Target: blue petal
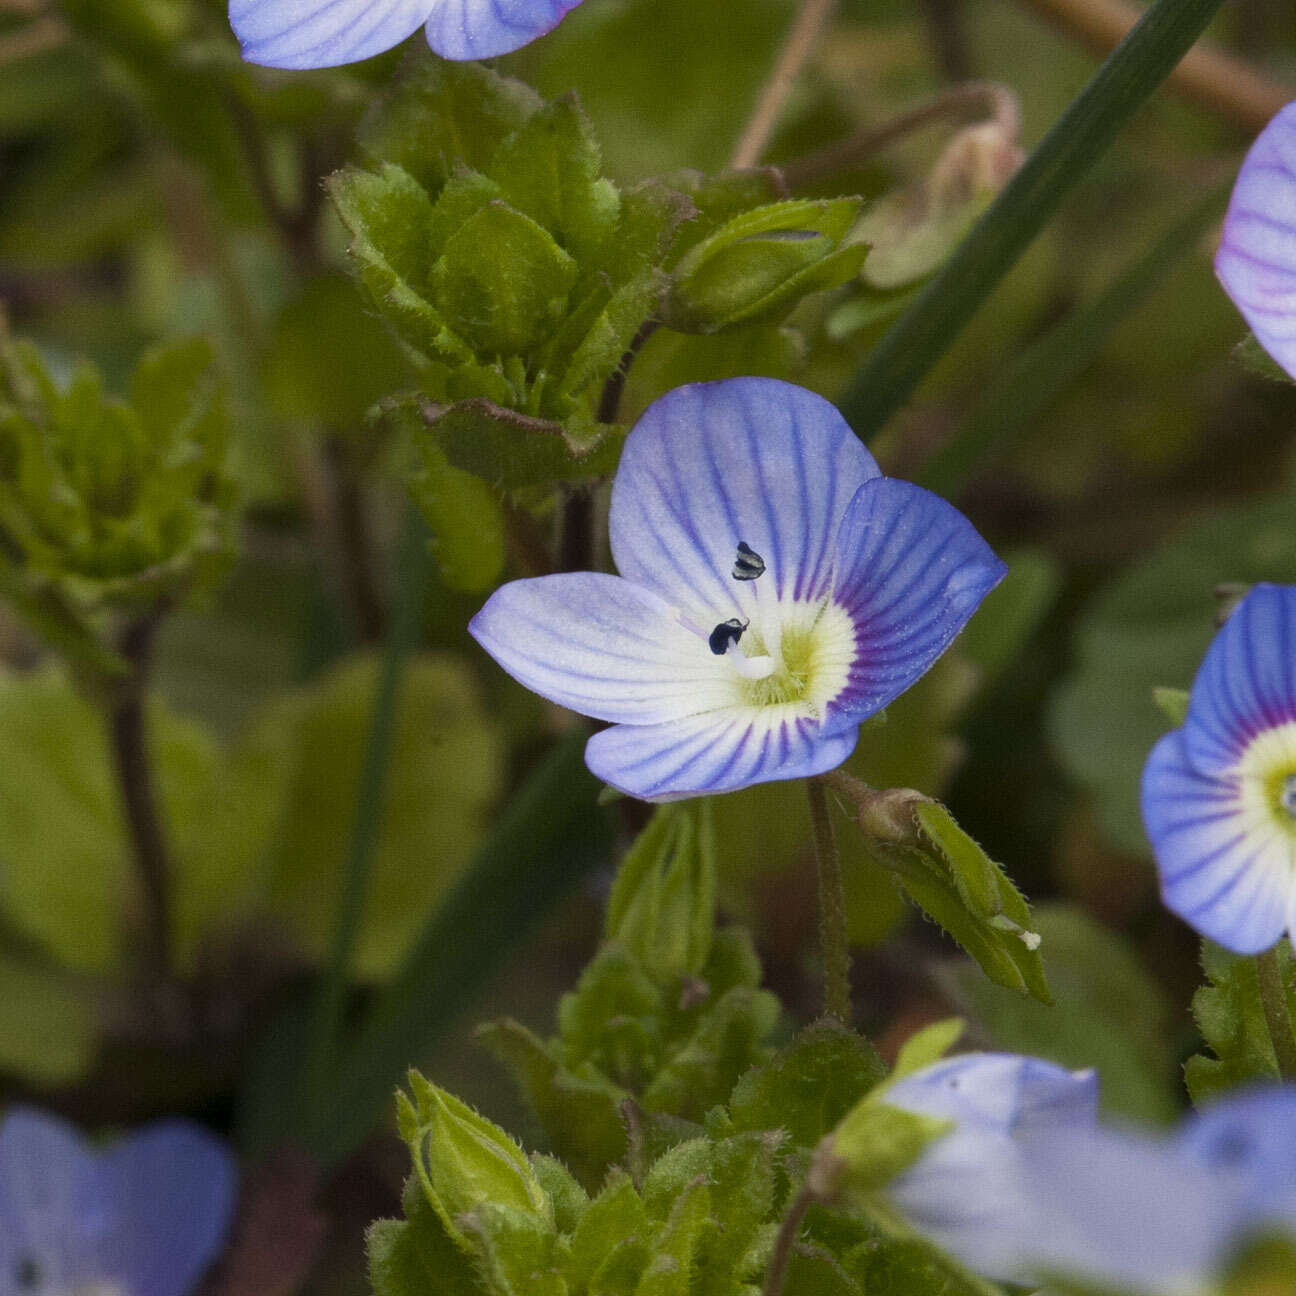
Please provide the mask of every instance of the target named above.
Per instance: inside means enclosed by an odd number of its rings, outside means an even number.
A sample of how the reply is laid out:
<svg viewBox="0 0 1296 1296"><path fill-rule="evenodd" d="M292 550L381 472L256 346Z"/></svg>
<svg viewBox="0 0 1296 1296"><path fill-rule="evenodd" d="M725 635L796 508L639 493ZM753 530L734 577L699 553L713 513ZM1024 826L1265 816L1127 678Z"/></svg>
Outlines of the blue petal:
<svg viewBox="0 0 1296 1296"><path fill-rule="evenodd" d="M0 1128L0 1274L6 1279L27 1264L35 1265L44 1284L51 1290L72 1291L103 1278L92 1251L96 1223L82 1208L93 1171L93 1153L74 1129L58 1119L32 1109L14 1108L7 1113ZM0 1292L9 1289L0 1281Z"/></svg>
<svg viewBox="0 0 1296 1296"><path fill-rule="evenodd" d="M1286 928L1288 899L1292 889L1290 855L1281 838L1246 814L1236 780L1200 773L1187 758L1186 730L1175 730L1158 741L1145 766L1142 781L1142 810L1145 827L1154 850L1165 904L1202 934L1238 953L1253 954L1271 946Z"/></svg>
<svg viewBox="0 0 1296 1296"><path fill-rule="evenodd" d="M1244 162L1235 185L1215 263L1216 272L1224 288L1252 328L1259 342L1288 373L1296 377L1296 104L1290 104L1275 116L1258 138Z"/></svg>
<svg viewBox="0 0 1296 1296"><path fill-rule="evenodd" d="M885 706L926 672L970 618L985 595L1002 579L1007 569L963 515L945 500L910 483L882 478L864 484L851 501L837 535L834 601L846 608L856 627L857 656L845 690L834 704L849 721L856 723Z"/></svg>
<svg viewBox="0 0 1296 1296"><path fill-rule="evenodd" d="M1024 1131L1040 1125L1055 1126L1064 1124L1091 1125L1097 1122L1098 1082L1095 1071L1073 1072L1054 1063L1022 1055L994 1053L969 1053L946 1059L898 1080L885 1091L887 1103L920 1113L959 1122L960 1130L969 1127L1007 1133Z"/></svg>
<svg viewBox="0 0 1296 1296"><path fill-rule="evenodd" d="M596 573L574 573L511 582L497 591L469 624L469 631L506 671L528 688L567 708L601 719L642 725L669 721L732 702L736 679L724 659L710 652L703 631L686 628L658 596L619 577Z"/></svg>
<svg viewBox="0 0 1296 1296"><path fill-rule="evenodd" d="M466 60L489 58L512 52L553 29L581 0L438 0L427 21L427 39L432 49L445 59Z"/></svg>
<svg viewBox="0 0 1296 1296"><path fill-rule="evenodd" d="M1184 729L1186 758L1203 773L1219 773L1230 769L1258 733L1296 718L1296 587L1259 584L1248 593L1212 641L1194 682Z"/></svg>
<svg viewBox="0 0 1296 1296"><path fill-rule="evenodd" d="M876 464L834 407L803 388L771 379L743 378L676 388L650 406L628 437L613 487L609 528L613 555L621 575L656 592L699 622L752 616L761 597L815 601L830 592L836 530L852 496L863 483L880 475ZM740 540L764 557L767 572L756 581L737 582L730 574Z"/></svg>
<svg viewBox="0 0 1296 1296"><path fill-rule="evenodd" d="M1257 1227L1268 1224L1296 1231L1296 1106L1296 1085L1269 1085L1231 1094L1186 1119L1176 1138L1177 1146L1191 1159L1213 1172L1222 1181L1232 1179L1243 1195L1241 1210L1245 1223Z"/></svg>
<svg viewBox="0 0 1296 1296"><path fill-rule="evenodd" d="M232 1158L221 1142L197 1127L182 1121L165 1121L150 1126L110 1147L98 1157L85 1208L105 1213L112 1222L98 1241L97 1254L104 1274L135 1296L186 1296L219 1253L229 1230L236 1194L236 1176Z"/></svg>
<svg viewBox="0 0 1296 1296"><path fill-rule="evenodd" d="M299 69L330 67L362 60L390 49L408 37L426 21L437 0L230 0L229 21L241 44L244 58L249 62L278 68Z"/></svg>
<svg viewBox="0 0 1296 1296"><path fill-rule="evenodd" d="M825 737L818 722L794 715L794 708L764 707L732 707L657 725L617 725L592 736L586 748L586 763L595 775L626 794L648 801L667 801L695 795L731 791L762 782L811 776L839 766L853 751L858 735L857 728Z"/></svg>

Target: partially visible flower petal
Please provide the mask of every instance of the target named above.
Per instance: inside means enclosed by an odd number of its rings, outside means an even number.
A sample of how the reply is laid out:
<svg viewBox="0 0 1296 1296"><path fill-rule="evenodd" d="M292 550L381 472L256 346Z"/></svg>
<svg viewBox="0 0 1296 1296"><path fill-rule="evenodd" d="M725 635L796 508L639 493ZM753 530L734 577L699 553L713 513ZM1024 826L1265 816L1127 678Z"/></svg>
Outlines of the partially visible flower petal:
<svg viewBox="0 0 1296 1296"><path fill-rule="evenodd" d="M613 555L621 575L654 591L695 618L751 617L759 598L812 601L829 593L838 525L853 494L864 482L880 476L876 463L833 406L809 390L768 378L741 378L676 388L651 405L628 436L613 487L609 527ZM730 575L740 540L762 555L767 570L759 580L739 582Z"/></svg>
<svg viewBox="0 0 1296 1296"><path fill-rule="evenodd" d="M1296 587L1258 584L1247 594L1212 641L1193 684L1184 732L1187 759L1205 774L1233 769L1241 755L1260 733L1296 719Z"/></svg>
<svg viewBox="0 0 1296 1296"><path fill-rule="evenodd" d="M733 701L735 675L724 659L710 653L704 636L712 626L686 629L668 606L653 593L619 577L597 573L573 573L516 581L499 588L469 624L469 631L506 671L528 688L565 707L599 719L643 725L675 720Z"/></svg>
<svg viewBox="0 0 1296 1296"><path fill-rule="evenodd" d="M289 69L302 69L330 67L362 60L383 52L405 40L424 23L437 0L230 0L229 21L241 44L244 58L254 64Z"/></svg>
<svg viewBox="0 0 1296 1296"><path fill-rule="evenodd" d="M1216 272L1222 284L1268 353L1296 379L1296 104L1289 104L1265 127L1245 159L1235 185L1215 263Z"/></svg>
<svg viewBox="0 0 1296 1296"><path fill-rule="evenodd" d="M427 21L427 39L432 49L444 58L458 60L491 58L511 52L553 29L581 0L439 0Z"/></svg>
<svg viewBox="0 0 1296 1296"><path fill-rule="evenodd" d="M837 535L834 600L847 609L856 627L857 654L846 688L834 705L834 711L853 724L878 711L921 677L949 645L988 593L1008 570L964 516L945 500L915 485L895 479L881 478L865 483L851 501Z"/></svg>
<svg viewBox="0 0 1296 1296"><path fill-rule="evenodd" d="M1247 811L1237 777L1213 777L1199 773L1188 760L1184 730L1175 730L1158 741L1144 769L1142 781L1142 814L1160 874L1163 899L1168 907L1209 938L1238 953L1254 954L1271 946L1285 930L1291 878L1290 852L1276 826Z"/></svg>
<svg viewBox="0 0 1296 1296"><path fill-rule="evenodd" d="M596 776L627 794L648 801L666 801L694 795L724 792L765 781L807 777L838 767L852 752L859 734L856 728L824 738L817 722L797 713L796 707L739 707L707 712L677 721L654 725L618 725L594 735L586 746L586 764Z"/></svg>
<svg viewBox="0 0 1296 1296"><path fill-rule="evenodd" d="M99 1154L83 1208L86 1214L110 1215L113 1224L97 1239L95 1251L103 1274L134 1296L186 1296L220 1251L229 1230L235 1201L236 1179L232 1156L218 1140L187 1121L167 1121L150 1125Z"/></svg>
<svg viewBox="0 0 1296 1296"><path fill-rule="evenodd" d="M1022 1250L1033 1228L1032 1206L1022 1187L1022 1139L1040 1128L1094 1129L1097 1118L1097 1079L1092 1071L1076 1073L1040 1059L1006 1054L967 1054L939 1062L900 1080L885 1090L885 1102L917 1113L955 1121L955 1128L932 1143L914 1165L887 1188L888 1195L916 1227L977 1272L1008 1281L1023 1280Z"/></svg>
<svg viewBox="0 0 1296 1296"><path fill-rule="evenodd" d="M92 1151L71 1126L38 1110L11 1107L0 1126L0 1273L7 1276L33 1265L40 1280L52 1289L70 1291L99 1277L90 1268L91 1221L84 1218L80 1208L92 1170Z"/></svg>

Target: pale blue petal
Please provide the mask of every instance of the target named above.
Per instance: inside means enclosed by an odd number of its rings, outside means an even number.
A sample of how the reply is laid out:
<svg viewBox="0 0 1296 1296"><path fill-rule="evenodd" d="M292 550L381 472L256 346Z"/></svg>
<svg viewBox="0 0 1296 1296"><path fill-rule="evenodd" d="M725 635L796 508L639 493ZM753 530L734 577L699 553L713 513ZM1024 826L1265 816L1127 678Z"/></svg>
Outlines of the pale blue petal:
<svg viewBox="0 0 1296 1296"><path fill-rule="evenodd" d="M1280 836L1253 822L1244 811L1237 780L1200 774L1187 759L1183 729L1160 738L1145 766L1142 779L1142 812L1145 826L1157 863L1165 905L1203 934L1237 953L1254 954L1272 945L1286 928L1288 899L1291 892L1290 851Z"/></svg>
<svg viewBox="0 0 1296 1296"><path fill-rule="evenodd" d="M1290 374L1296 377L1296 104L1289 104L1264 128L1241 167L1224 224L1221 243L1214 263L1221 283L1267 351Z"/></svg>
<svg viewBox="0 0 1296 1296"><path fill-rule="evenodd" d="M81 1137L70 1125L44 1113L26 1108L12 1108L0 1125L0 1292L5 1296L23 1296L15 1280L21 1269L31 1266L49 1289L71 1291L100 1278L91 1249L96 1220L87 1217L82 1207L93 1170L93 1154Z"/></svg>
<svg viewBox="0 0 1296 1296"><path fill-rule="evenodd" d="M1202 773L1221 773L1232 769L1245 748L1259 733L1296 718L1296 587L1259 584L1248 593L1213 639L1194 682L1184 729L1186 758Z"/></svg>
<svg viewBox="0 0 1296 1296"><path fill-rule="evenodd" d="M1241 1202L1231 1185L1165 1141L1103 1128L1039 1131L1023 1144L1020 1186L1030 1205L1025 1228L1017 1230L1018 1271L1022 1277L1069 1276L1122 1290L1166 1296L1201 1290L1219 1269L1238 1234Z"/></svg>
<svg viewBox="0 0 1296 1296"><path fill-rule="evenodd" d="M232 1157L222 1143L198 1127L180 1120L153 1124L107 1148L98 1158L84 1208L108 1212L112 1224L98 1241L96 1251L103 1273L133 1296L187 1296L221 1250L229 1230L236 1196L236 1175Z"/></svg>
<svg viewBox="0 0 1296 1296"><path fill-rule="evenodd" d="M876 463L833 406L810 391L772 379L742 378L678 387L651 405L628 436L613 487L609 527L613 556L622 575L653 590L694 619L711 625L732 616L752 617L758 597L814 601L830 593L836 532L848 504L861 484L880 475ZM731 571L740 540L764 557L766 572L758 581L734 581Z"/></svg>
<svg viewBox="0 0 1296 1296"><path fill-rule="evenodd" d="M733 700L735 676L726 660L711 653L704 632L685 627L658 596L617 576L597 573L572 573L511 582L496 591L467 627L472 635L509 674L533 691L582 714L609 721L642 724L675 720Z"/></svg>
<svg viewBox="0 0 1296 1296"><path fill-rule="evenodd" d="M448 59L463 60L490 58L512 52L553 29L581 0L437 0L426 23L428 43L436 53Z"/></svg>
<svg viewBox="0 0 1296 1296"><path fill-rule="evenodd" d="M837 535L834 601L847 609L856 627L857 655L846 688L833 705L848 721L857 723L885 706L926 672L964 626L987 593L1003 578L1007 569L963 515L943 499L913 484L881 477L864 484L850 502Z"/></svg>
<svg viewBox="0 0 1296 1296"><path fill-rule="evenodd" d="M394 47L423 25L438 0L230 0L229 21L242 46L243 57L250 63L280 68L299 69L330 67L366 59Z"/></svg>
<svg viewBox="0 0 1296 1296"><path fill-rule="evenodd" d="M825 737L816 721L795 715L795 708L763 707L732 707L658 725L616 725L593 736L586 747L586 764L597 777L627 794L647 801L666 801L697 795L730 791L762 782L811 776L837 767L852 753L858 737L858 729Z"/></svg>
<svg viewBox="0 0 1296 1296"><path fill-rule="evenodd" d="M1179 1147L1192 1159L1210 1170L1220 1179L1233 1179L1243 1196L1242 1212L1244 1225L1258 1227L1267 1224L1296 1231L1296 1085L1268 1085L1229 1095L1187 1118L1175 1139Z"/></svg>

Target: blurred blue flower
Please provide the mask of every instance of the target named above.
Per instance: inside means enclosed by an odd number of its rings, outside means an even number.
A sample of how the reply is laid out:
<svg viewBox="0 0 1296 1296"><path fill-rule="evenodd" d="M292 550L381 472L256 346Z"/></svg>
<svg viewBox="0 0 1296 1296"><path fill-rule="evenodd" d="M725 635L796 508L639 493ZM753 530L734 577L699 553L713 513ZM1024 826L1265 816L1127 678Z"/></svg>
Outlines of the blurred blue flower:
<svg viewBox="0 0 1296 1296"><path fill-rule="evenodd" d="M1006 570L965 518L947 502L911 484L886 478L834 407L808 390L770 379L744 378L677 388L649 407L627 439L612 491L609 525L612 553L621 575L574 573L513 582L496 591L468 629L506 671L543 697L613 725L590 738L585 759L596 776L632 796L659 801L816 774L839 765L854 749L860 724L916 681L944 650Z"/></svg>
<svg viewBox="0 0 1296 1296"><path fill-rule="evenodd" d="M1296 379L1296 102L1281 110L1260 134L1241 167L1228 210L1215 265L1219 279L1265 349L1291 375Z"/></svg>
<svg viewBox="0 0 1296 1296"><path fill-rule="evenodd" d="M1296 1086L1274 1086L1236 1094L1185 1120L1176 1132L1160 1138L1097 1124L1095 1079L1034 1058L972 1054L944 1061L899 1081L884 1093L890 1105L956 1121L955 1129L934 1141L915 1165L888 1188L888 1194L913 1225L965 1265L984 1276L1033 1287L1054 1277L1147 1296L1175 1296L1208 1291L1241 1245L1263 1233L1296 1233Z"/></svg>
<svg viewBox="0 0 1296 1296"><path fill-rule="evenodd" d="M1262 952L1292 927L1296 902L1296 587L1260 584L1245 597L1213 640L1195 679L1184 725L1161 739L1151 753L1142 780L1142 817L1155 854L1166 904L1204 935L1239 954Z"/></svg>
<svg viewBox="0 0 1296 1296"><path fill-rule="evenodd" d="M12 1108L0 1125L0 1295L5 1296L66 1296L94 1292L126 1296L187 1296L224 1244L234 1206L236 1177L232 1158L220 1142L194 1125L175 1120L158 1122L101 1149L88 1143L71 1126L37 1110Z"/></svg>
<svg viewBox="0 0 1296 1296"><path fill-rule="evenodd" d="M365 59L390 49L424 26L429 46L444 58L458 60L489 58L511 52L553 29L581 0L230 0L228 16L248 62L277 68L302 69L336 66Z"/></svg>

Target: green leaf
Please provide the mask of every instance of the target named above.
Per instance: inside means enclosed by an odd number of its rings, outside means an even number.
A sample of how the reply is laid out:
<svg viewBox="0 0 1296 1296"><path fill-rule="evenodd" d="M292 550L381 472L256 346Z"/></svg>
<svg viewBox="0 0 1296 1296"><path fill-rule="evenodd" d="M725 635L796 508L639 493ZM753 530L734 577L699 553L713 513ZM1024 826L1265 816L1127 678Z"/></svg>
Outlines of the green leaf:
<svg viewBox="0 0 1296 1296"><path fill-rule="evenodd" d="M1094 75L945 266L862 365L839 402L848 421L863 439L870 440L902 405L1055 212L1067 192L1080 181L1207 27L1223 0L1156 0Z"/></svg>
<svg viewBox="0 0 1296 1296"><path fill-rule="evenodd" d="M89 988L55 971L42 968L0 952L0 984L5 988L0 1003L0 1071L43 1089L68 1086L82 1079L94 1063L100 1024L98 1007Z"/></svg>
<svg viewBox="0 0 1296 1296"><path fill-rule="evenodd" d="M606 1185L585 1212L572 1238L571 1257L567 1268L574 1290L588 1289L591 1293L602 1292L631 1291L647 1259L646 1243L650 1232L650 1223L642 1200L628 1176L617 1167L608 1172ZM631 1280L624 1286L611 1281L614 1275L624 1274Z"/></svg>
<svg viewBox="0 0 1296 1296"><path fill-rule="evenodd" d="M356 973L367 980L387 976L407 953L422 922L465 870L484 834L501 785L503 747L500 734L483 713L472 677L453 656L426 656L410 662L404 674L384 814L376 848L365 918L355 958ZM266 902L290 927L309 957L321 958L327 950L341 897L342 859L350 833L353 803L337 789L357 787L378 673L377 657L366 655L341 662L308 687L273 704L254 729L252 742L277 749L285 789L277 846L270 863ZM429 859L427 842L435 840L435 856Z"/></svg>
<svg viewBox="0 0 1296 1296"><path fill-rule="evenodd" d="M1245 1084L1280 1080L1280 1076L1261 1000L1255 959L1232 954L1209 941L1202 941L1202 964L1209 982L1197 990L1192 999L1192 1010L1203 1040L1214 1055L1195 1054L1184 1065L1184 1077L1194 1104L1204 1105ZM1293 957L1286 942L1280 942L1274 951L1286 990L1289 1013L1296 1012L1296 992L1293 988Z"/></svg>
<svg viewBox="0 0 1296 1296"><path fill-rule="evenodd" d="M500 179L506 201L547 230L564 250L584 265L599 258L620 223L620 196L612 182L600 178L601 159L593 131L574 94L569 94L538 111L500 147L487 171Z"/></svg>
<svg viewBox="0 0 1296 1296"><path fill-rule="evenodd" d="M941 979L992 1047L1046 1058L1069 1068L1097 1067L1103 1099L1107 1111L1146 1122L1167 1122L1176 1108L1175 1056L1171 1041L1171 1012L1164 993L1124 940L1076 908L1057 905L1041 906L1033 917L1048 955L1049 981L1056 1003L1050 1008L989 984L971 968L952 965L942 970Z"/></svg>
<svg viewBox="0 0 1296 1296"><path fill-rule="evenodd" d="M386 99L378 102L359 132L361 148L373 164L393 162L410 174L428 193L437 194L460 166L483 172L505 138L520 128L541 106L541 100L529 86L500 74L480 63L447 61L426 53L408 61L406 72Z"/></svg>
<svg viewBox="0 0 1296 1296"><path fill-rule="evenodd" d="M448 407L430 406L423 413L427 425L421 428L411 419L407 425L425 465L428 483L416 478L415 495L423 504L429 485L445 475L436 462L442 456L451 474L466 473L500 491L601 475L614 470L623 437L607 424L579 426L530 417L482 399L470 399ZM453 528L447 528L448 516L440 528L428 517L439 537L448 530L454 536L470 530L475 501L468 497L462 514L455 514ZM492 509L480 509L489 519ZM473 493L465 486L466 497Z"/></svg>
<svg viewBox="0 0 1296 1296"><path fill-rule="evenodd" d="M405 1221L381 1220L370 1227L367 1236L370 1280L376 1296L424 1296L431 1289L448 1296L484 1296L483 1289L476 1280L470 1259L451 1239L427 1200L417 1176L411 1176L403 1196Z"/></svg>
<svg viewBox="0 0 1296 1296"><path fill-rule="evenodd" d="M711 1193L705 1178L700 1176L687 1184L674 1199L669 1215L653 1241L652 1256L635 1290L635 1296L689 1296L699 1245L709 1224Z"/></svg>
<svg viewBox="0 0 1296 1296"><path fill-rule="evenodd" d="M806 294L845 283L857 272L868 252L864 244L844 245L844 240L859 211L859 199L839 199L815 201L790 201L756 209L737 216L687 252L673 272L673 285L663 312L664 323L679 332L711 333L737 324L782 316Z"/></svg>
<svg viewBox="0 0 1296 1296"><path fill-rule="evenodd" d="M437 309L454 330L483 355L523 354L541 344L566 314L568 298L580 271L577 263L538 223L498 200L487 205L462 224L448 240L431 270L431 291Z"/></svg>
<svg viewBox="0 0 1296 1296"><path fill-rule="evenodd" d="M1080 622L1073 651L1075 670L1054 697L1049 717L1050 735L1069 775L1092 794L1106 834L1124 850L1146 852L1138 801L1139 778L1149 752L1165 730L1165 720L1151 698L1154 686L1189 686L1215 631L1215 585L1228 582L1289 581L1296 566L1296 529L1290 525L1296 498L1288 489L1269 497L1216 512L1189 527L1121 575L1089 603Z"/></svg>
<svg viewBox="0 0 1296 1296"><path fill-rule="evenodd" d="M870 1042L829 1017L807 1026L771 1060L747 1073L736 1087L728 1105L737 1130L785 1130L793 1143L804 1148L812 1147L841 1120L856 1102L884 1079L887 1069Z"/></svg>

